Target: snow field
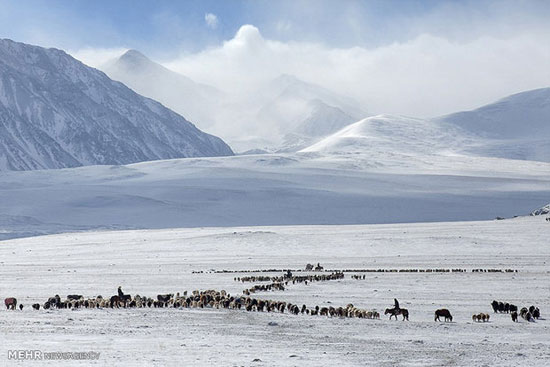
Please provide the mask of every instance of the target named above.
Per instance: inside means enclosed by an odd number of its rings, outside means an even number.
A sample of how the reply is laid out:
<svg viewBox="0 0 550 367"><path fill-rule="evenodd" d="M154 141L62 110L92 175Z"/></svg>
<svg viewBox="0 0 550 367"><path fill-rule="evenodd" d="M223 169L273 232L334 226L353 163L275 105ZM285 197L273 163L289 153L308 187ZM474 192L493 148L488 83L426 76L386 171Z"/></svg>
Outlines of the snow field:
<svg viewBox="0 0 550 367"><path fill-rule="evenodd" d="M101 357L95 364L170 365L323 365L334 363L345 365L502 365L547 365L550 358L550 328L547 320L513 323L508 314L494 314L489 303L494 299L523 306L538 305L544 319L550 310L548 261L550 252L545 243L550 227L542 216L501 221L349 226L302 226L214 228L74 233L4 241L0 243L1 296L14 296L27 306L23 311L0 311L0 334L3 338L1 355L12 349L38 349L48 351L101 351ZM290 285L283 291L255 293L256 298L279 299L306 306L344 306L349 303L361 308L382 310L391 305L395 296L410 312L410 322L381 320L345 319L314 316L208 309L125 309L33 311L29 306L57 293L111 296L121 284L126 293L153 296L162 293L223 288L234 295L259 282L235 282L233 277L255 273L214 273L223 270L302 268L308 263L319 262L327 269L494 268L519 270L513 273L365 273L366 280L353 280L348 272L343 280ZM448 307L454 315L454 323L434 323L433 312L440 307ZM472 323L471 314L481 312L491 313L490 323Z"/></svg>

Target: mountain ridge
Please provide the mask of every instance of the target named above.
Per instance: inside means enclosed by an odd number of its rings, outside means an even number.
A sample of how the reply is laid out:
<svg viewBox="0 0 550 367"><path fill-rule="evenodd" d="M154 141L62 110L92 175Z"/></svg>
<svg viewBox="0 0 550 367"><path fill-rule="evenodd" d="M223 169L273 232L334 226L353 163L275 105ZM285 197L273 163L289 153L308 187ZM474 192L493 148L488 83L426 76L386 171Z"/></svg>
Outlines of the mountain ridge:
<svg viewBox="0 0 550 367"><path fill-rule="evenodd" d="M103 72L85 65L61 50L24 44L6 39L0 39L0 170L24 170L72 167L95 164L124 164L148 160L202 156L233 155L232 151L221 139L202 132L184 118L155 101L137 94L123 84L109 79Z"/></svg>

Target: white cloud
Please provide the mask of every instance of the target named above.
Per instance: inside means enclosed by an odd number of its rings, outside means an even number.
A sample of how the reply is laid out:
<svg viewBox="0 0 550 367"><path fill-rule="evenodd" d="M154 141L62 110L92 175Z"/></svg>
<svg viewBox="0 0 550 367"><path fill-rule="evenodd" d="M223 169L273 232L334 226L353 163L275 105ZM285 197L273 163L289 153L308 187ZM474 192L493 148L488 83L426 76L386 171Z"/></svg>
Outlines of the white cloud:
<svg viewBox="0 0 550 367"><path fill-rule="evenodd" d="M279 41L266 39L256 26L244 25L228 40L217 46L192 54L187 53L162 64L197 81L211 85L227 92L217 105L210 102L201 108L209 114L208 125L203 118L195 121L198 126L229 141L239 151L238 140L255 142L272 139L288 125L296 123L295 109L303 106L286 105L273 116L258 115L264 105L274 97L263 89L258 92L257 87L283 74L293 75L307 82L317 84L360 102L362 109L374 113L399 114L420 117L429 117L474 108L520 91L550 86L550 46L547 41L550 31L522 32L513 35L469 37L461 40L425 33L402 42L396 42L377 47L336 48L313 42ZM91 66L100 67L105 62L123 53L125 49L88 49L70 53ZM167 85L166 95L180 95L181 91ZM289 28L290 36L294 30Z"/></svg>
<svg viewBox="0 0 550 367"><path fill-rule="evenodd" d="M234 37L216 48L212 48L196 54L182 56L164 65L196 80L210 84L227 91L246 89L284 73L291 74L306 81L316 83L358 100L367 110L378 113L404 114L414 116L432 116L476 107L515 92L550 85L550 47L547 41L550 36L548 32L525 32L509 37L484 37L458 42L434 35L424 34L402 43L395 43L375 48L331 48L320 44L301 42L283 42L265 39L257 28L251 25L243 25Z"/></svg>
<svg viewBox="0 0 550 367"><path fill-rule="evenodd" d="M206 13L204 17L205 22L208 27L212 29L216 29L218 25L218 18L215 14L211 13Z"/></svg>

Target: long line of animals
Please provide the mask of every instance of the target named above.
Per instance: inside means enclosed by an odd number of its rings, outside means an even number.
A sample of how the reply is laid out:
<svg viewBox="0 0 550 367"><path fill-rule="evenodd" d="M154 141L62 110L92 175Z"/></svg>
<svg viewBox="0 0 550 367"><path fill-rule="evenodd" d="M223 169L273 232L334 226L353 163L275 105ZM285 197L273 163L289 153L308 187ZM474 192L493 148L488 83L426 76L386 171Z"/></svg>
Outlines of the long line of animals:
<svg viewBox="0 0 550 367"><path fill-rule="evenodd" d="M275 277L259 276L239 277L233 279L240 282L273 281L267 285L258 285L243 291L244 296L232 296L223 290L194 291L188 295L186 291L181 294L159 294L154 298L137 295L133 296L123 293L120 286L117 295L107 298L101 296L86 298L81 295L68 295L64 301L58 294L50 298L42 304L38 303L31 304L34 310L46 309L111 308L163 308L167 307L180 308L206 308L243 309L247 311L270 312L290 313L296 315L301 314L334 317L344 317L374 319L379 319L380 315L378 311L358 308L351 304L344 307L318 307L308 308L305 304L301 306L283 301L268 300L249 297L254 292L276 290L285 290L285 285L292 284L336 280L344 278L344 274L340 272L318 275L294 276L288 271L284 275ZM534 306L522 307L519 311L516 305L494 300L491 305L495 313L510 313L512 321L517 322L519 317L529 322L533 322L541 317L539 308ZM401 315L403 320L409 320L409 310L399 307L396 300L396 306L385 310L384 314L389 315L389 319ZM448 309L443 308L435 311L434 316L434 321L453 321L453 317ZM16 297L9 297L4 300L5 305L8 310L16 310L18 303ZM473 322L488 322L491 315L484 313L472 314ZM364 279L364 275L352 275L352 279ZM19 304L19 309L23 311L23 304Z"/></svg>
<svg viewBox="0 0 550 367"><path fill-rule="evenodd" d="M133 296L124 294L113 296L107 299L100 296L85 299L82 295L68 295L64 301L59 295L51 296L44 304L36 303L31 305L34 310L47 309L75 309L84 308L88 309L101 308L163 308L167 307L180 308L204 308L243 309L247 311L270 312L287 312L294 315L303 314L315 316L342 317L374 319L380 319L380 314L375 310L368 310L355 307L352 303L344 307L320 307L308 308L305 304L301 306L287 302L261 299L245 296L232 296L225 291L208 290L199 292L195 290L190 295L184 294L171 294L157 295L156 299L138 295ZM518 312L516 306L501 302L493 301L492 305L495 313L500 312L509 312L513 321L518 322L518 315L527 321L532 322L541 317L539 308L534 306L524 307ZM404 320L409 320L409 311L404 308L387 308L384 313L390 318L402 315ZM453 316L447 308L435 310L434 321L453 321ZM4 302L7 309L16 310L18 305L16 297L7 297ZM487 322L490 318L490 314L481 313L472 315L472 321ZM500 305L509 305L506 311ZM23 304L19 304L19 309L23 311Z"/></svg>

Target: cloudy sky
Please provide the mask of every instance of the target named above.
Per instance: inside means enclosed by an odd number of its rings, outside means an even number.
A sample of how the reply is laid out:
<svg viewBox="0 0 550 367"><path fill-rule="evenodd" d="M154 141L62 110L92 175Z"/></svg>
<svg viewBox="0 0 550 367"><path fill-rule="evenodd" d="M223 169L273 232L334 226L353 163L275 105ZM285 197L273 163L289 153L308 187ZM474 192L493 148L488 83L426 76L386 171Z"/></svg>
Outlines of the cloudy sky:
<svg viewBox="0 0 550 367"><path fill-rule="evenodd" d="M324 0L256 1L126 1L0 0L0 37L66 50L90 65L98 67L105 61L131 48L139 50L153 59L198 81L210 84L227 91L249 86L286 73L353 97L374 113L391 113L415 116L432 116L476 107L507 95L524 90L550 86L550 1L481 1L382 0L378 1Z"/></svg>

